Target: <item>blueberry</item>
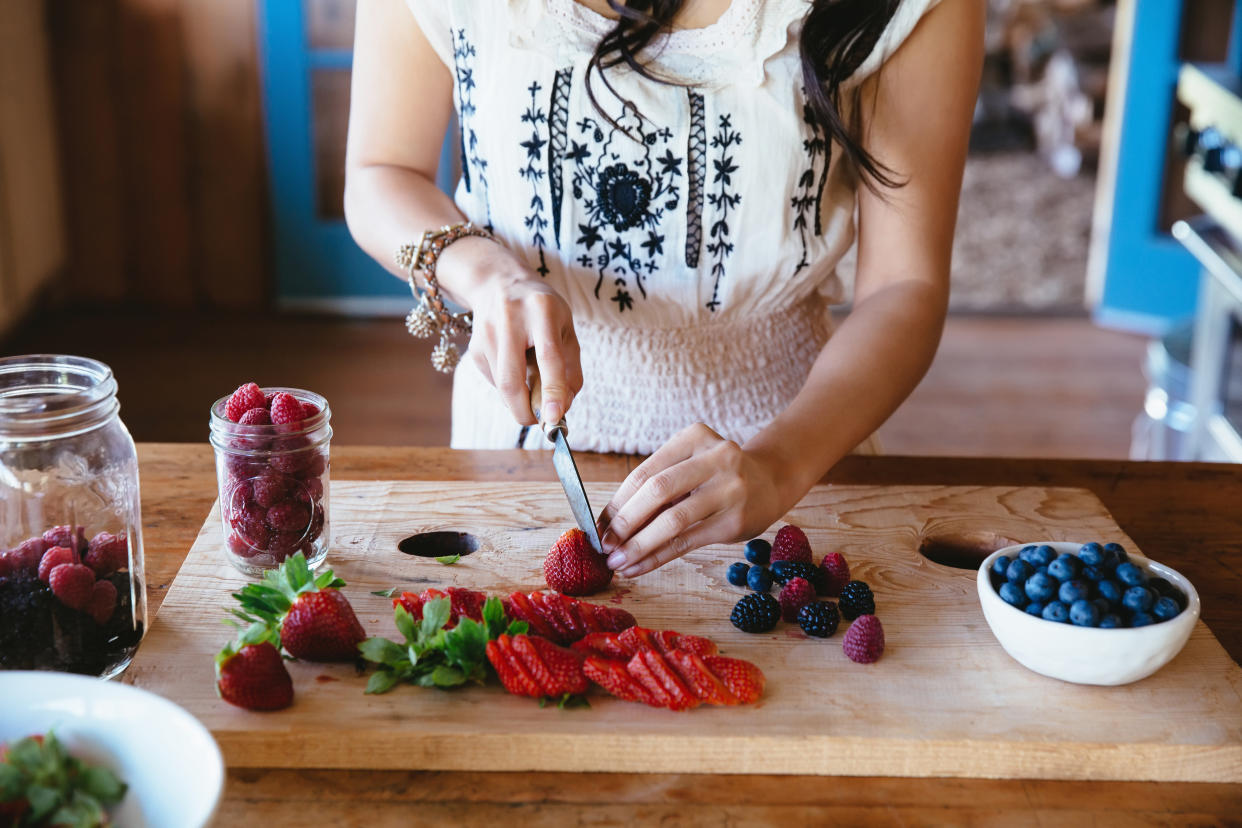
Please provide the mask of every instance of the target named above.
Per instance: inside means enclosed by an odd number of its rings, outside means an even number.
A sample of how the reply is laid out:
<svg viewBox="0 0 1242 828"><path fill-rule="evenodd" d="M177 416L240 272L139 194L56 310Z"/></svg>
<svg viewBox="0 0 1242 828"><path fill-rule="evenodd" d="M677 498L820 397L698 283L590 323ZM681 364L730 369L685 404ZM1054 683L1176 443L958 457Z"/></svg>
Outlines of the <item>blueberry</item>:
<svg viewBox="0 0 1242 828"><path fill-rule="evenodd" d="M1146 580L1146 575L1137 565L1128 562L1118 564L1116 571L1116 578L1123 584L1127 586L1141 586L1145 584Z"/></svg>
<svg viewBox="0 0 1242 828"><path fill-rule="evenodd" d="M1084 599L1074 601L1070 608L1069 615L1071 623L1077 626L1094 627L1098 625L1101 613L1095 605Z"/></svg>
<svg viewBox="0 0 1242 828"><path fill-rule="evenodd" d="M1056 595L1058 584L1053 578L1045 573L1036 572L1025 581L1025 592L1032 601L1042 603L1048 601Z"/></svg>
<svg viewBox="0 0 1242 828"><path fill-rule="evenodd" d="M1039 545L1034 551L1031 556L1031 562L1036 568L1048 566L1056 557L1056 553L1052 546L1046 545Z"/></svg>
<svg viewBox="0 0 1242 828"><path fill-rule="evenodd" d="M765 593L769 592L772 586L772 578L769 572L763 567L759 565L754 565L749 568L746 580L746 584L752 591L760 593Z"/></svg>
<svg viewBox="0 0 1242 828"><path fill-rule="evenodd" d="M1034 570L1038 573L1042 573L1047 574L1048 570L1048 566L1044 565L1039 566Z"/></svg>
<svg viewBox="0 0 1242 828"><path fill-rule="evenodd" d="M1018 556L1020 559L1025 560L1035 566L1035 562L1030 559L1031 555L1036 548L1033 544L1025 546L1019 551Z"/></svg>
<svg viewBox="0 0 1242 828"><path fill-rule="evenodd" d="M1058 599L1068 605L1071 605L1080 600L1086 600L1089 596L1090 592L1087 582L1080 580L1070 580L1062 583L1059 588L1057 595Z"/></svg>
<svg viewBox="0 0 1242 828"><path fill-rule="evenodd" d="M770 559L771 544L767 541L761 538L756 538L747 542L745 546L745 556L747 560L753 564L767 565Z"/></svg>
<svg viewBox="0 0 1242 828"><path fill-rule="evenodd" d="M1011 605L1018 608L1023 608L1027 602L1027 597L1022 587L1016 583L1012 582L1007 582L1001 586L999 593L1002 600Z"/></svg>
<svg viewBox="0 0 1242 828"><path fill-rule="evenodd" d="M1171 592L1166 596L1173 599L1177 604L1180 610L1184 610L1188 604L1188 600L1185 594L1180 589L1175 586L1170 586Z"/></svg>
<svg viewBox="0 0 1242 828"><path fill-rule="evenodd" d="M1155 623L1156 619L1151 615L1149 613L1140 611L1132 613L1130 626L1135 627L1140 627L1149 625Z"/></svg>
<svg viewBox="0 0 1242 828"><path fill-rule="evenodd" d="M1114 543L1108 543L1103 546L1104 553L1109 553L1120 563L1128 562L1128 556L1124 548L1120 544Z"/></svg>
<svg viewBox="0 0 1242 828"><path fill-rule="evenodd" d="M1096 542L1090 542L1081 546L1077 554L1082 563L1087 566L1099 566L1104 560L1104 555L1102 546Z"/></svg>
<svg viewBox="0 0 1242 828"><path fill-rule="evenodd" d="M1066 581L1071 580L1077 576L1081 566L1077 557L1071 554L1067 553L1061 555L1049 564L1049 574L1061 581Z"/></svg>
<svg viewBox="0 0 1242 828"><path fill-rule="evenodd" d="M1046 620L1062 623L1067 623L1069 614L1068 607L1062 601L1050 601L1042 610L1041 616Z"/></svg>
<svg viewBox="0 0 1242 828"><path fill-rule="evenodd" d="M1093 582L1097 582L1103 579L1107 574L1102 567L1092 565L1084 566L1081 575L1083 579Z"/></svg>
<svg viewBox="0 0 1242 828"><path fill-rule="evenodd" d="M1168 620L1175 617L1181 612L1181 608L1173 598L1167 596L1163 596L1154 602L1152 610L1152 614L1161 621Z"/></svg>
<svg viewBox="0 0 1242 828"><path fill-rule="evenodd" d="M1006 577L1009 582L1020 583L1024 582L1034 571L1033 567L1025 561L1018 559L1011 562L1008 566L1006 572Z"/></svg>
<svg viewBox="0 0 1242 828"><path fill-rule="evenodd" d="M1123 591L1118 581L1107 579L1099 581L1095 586L1096 594L1114 604L1120 603Z"/></svg>
<svg viewBox="0 0 1242 828"><path fill-rule="evenodd" d="M1002 555L993 560L990 572L1002 578L1006 578L1006 572L1011 560L1008 556Z"/></svg>
<svg viewBox="0 0 1242 828"><path fill-rule="evenodd" d="M1102 597L1098 597L1092 600L1092 602L1099 610L1101 617L1111 611L1113 607L1113 603Z"/></svg>
<svg viewBox="0 0 1242 828"><path fill-rule="evenodd" d="M1044 605L1039 602L1030 602L1025 608L1026 613L1037 617L1041 617L1042 610Z"/></svg>
<svg viewBox="0 0 1242 828"><path fill-rule="evenodd" d="M1168 580L1162 577L1155 577L1148 580L1146 586L1154 591L1157 595L1161 596L1170 595L1170 591L1173 587Z"/></svg>
<svg viewBox="0 0 1242 828"><path fill-rule="evenodd" d="M1101 616L1098 627L1103 628L1117 628L1123 626L1121 617L1115 613L1108 613Z"/></svg>
<svg viewBox="0 0 1242 828"><path fill-rule="evenodd" d="M728 569L727 579L730 584L737 586L746 586L750 567L746 562L734 562Z"/></svg>
<svg viewBox="0 0 1242 828"><path fill-rule="evenodd" d="M1127 609L1137 612L1146 612L1152 608L1154 601L1154 594L1144 586L1133 586L1126 590L1122 598L1122 605Z"/></svg>

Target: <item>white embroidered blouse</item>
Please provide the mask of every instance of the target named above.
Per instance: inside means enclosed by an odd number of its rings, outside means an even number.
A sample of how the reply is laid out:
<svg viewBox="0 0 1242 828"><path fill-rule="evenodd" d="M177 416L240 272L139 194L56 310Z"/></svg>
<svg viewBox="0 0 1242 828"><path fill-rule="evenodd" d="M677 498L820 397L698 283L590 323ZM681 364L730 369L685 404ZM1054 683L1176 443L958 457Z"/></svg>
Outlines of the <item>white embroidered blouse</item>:
<svg viewBox="0 0 1242 828"><path fill-rule="evenodd" d="M843 298L835 267L853 241L857 182L809 119L802 87L797 35L810 0L734 0L714 25L659 35L644 55L658 74L684 85L657 84L623 67L607 70L615 95L593 74L592 91L617 125L603 118L587 96L583 75L596 44L613 23L573 0L406 0L419 26L453 76L463 168L455 199L466 217L489 228L567 299L582 349L584 386L567 416L572 446L585 450L650 453L683 427L701 421L738 443L751 437L794 398L832 330L826 306ZM523 430L469 360L463 360L454 381L452 446L460 448L544 447L542 434ZM876 71L938 0L904 0L847 85L858 84Z"/></svg>

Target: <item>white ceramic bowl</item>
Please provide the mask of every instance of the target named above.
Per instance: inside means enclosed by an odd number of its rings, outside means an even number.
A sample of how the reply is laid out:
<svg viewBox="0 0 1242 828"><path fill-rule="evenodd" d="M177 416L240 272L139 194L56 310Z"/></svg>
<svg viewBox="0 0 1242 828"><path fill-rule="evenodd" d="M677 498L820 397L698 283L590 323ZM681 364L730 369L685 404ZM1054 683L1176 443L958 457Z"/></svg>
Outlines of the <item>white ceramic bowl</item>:
<svg viewBox="0 0 1242 828"><path fill-rule="evenodd" d="M1127 684L1149 676L1173 659L1186 643L1200 614L1200 599L1192 584L1177 571L1128 550L1129 560L1145 569L1151 575L1165 578L1188 597L1187 607L1173 619L1137 628L1090 628L1044 620L1004 602L991 582L990 569L996 557L1007 555L1014 559L1024 546L1047 544L1059 553L1077 553L1079 543L1035 541L1001 549L986 558L977 571L977 587L984 615L995 637L1008 654L1028 668L1038 673L1073 683L1103 685Z"/></svg>
<svg viewBox="0 0 1242 828"><path fill-rule="evenodd" d="M53 729L72 755L89 762L110 767L129 787L125 799L111 811L114 825L143 828L196 828L209 824L222 792L224 769L221 754L212 736L200 722L182 708L155 694L125 684L77 675L49 672L0 672L0 741L5 743Z"/></svg>

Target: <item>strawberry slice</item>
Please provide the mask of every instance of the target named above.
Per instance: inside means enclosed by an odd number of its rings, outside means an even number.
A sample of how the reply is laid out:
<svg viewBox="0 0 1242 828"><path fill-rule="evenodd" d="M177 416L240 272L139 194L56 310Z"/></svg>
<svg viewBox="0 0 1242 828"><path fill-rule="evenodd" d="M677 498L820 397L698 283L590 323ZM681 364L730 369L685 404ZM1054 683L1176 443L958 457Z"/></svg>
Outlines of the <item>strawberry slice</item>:
<svg viewBox="0 0 1242 828"><path fill-rule="evenodd" d="M684 634L672 633L675 637L673 649L690 652L702 657L718 654L718 646L712 641L704 637Z"/></svg>
<svg viewBox="0 0 1242 828"><path fill-rule="evenodd" d="M542 636L554 641L559 639L558 633L547 623L536 609L530 597L523 593L515 592L502 602L507 616L513 619L527 622L531 633Z"/></svg>
<svg viewBox="0 0 1242 828"><path fill-rule="evenodd" d="M753 703L761 697L766 683L766 678L760 669L752 663L744 660L715 655L709 655L702 659L707 668L719 678L733 695L743 704Z"/></svg>
<svg viewBox="0 0 1242 828"><path fill-rule="evenodd" d="M583 663L583 674L615 697L625 701L639 702L654 707L662 706L660 702L640 683L629 673L624 661L593 656L589 656Z"/></svg>
<svg viewBox="0 0 1242 828"><path fill-rule="evenodd" d="M559 644L566 645L578 640L591 633L604 632L619 632L632 626L636 623L632 615L625 610L593 604L555 593L546 593L538 591L527 594L515 592L503 601L506 612L511 619L525 621L529 624L530 632L547 638Z"/></svg>
<svg viewBox="0 0 1242 828"><path fill-rule="evenodd" d="M618 659L624 661L628 660L634 653L620 639L617 633L598 632L590 634L572 644L571 648L589 656L595 656L605 659Z"/></svg>
<svg viewBox="0 0 1242 828"><path fill-rule="evenodd" d="M542 690L513 651L510 636L502 634L486 644L486 655L495 670L502 684L510 694L539 698L542 694Z"/></svg>
<svg viewBox="0 0 1242 828"><path fill-rule="evenodd" d="M689 689L664 657L654 650L644 649L635 654L626 666L630 674L657 698L661 705L676 711L686 710L697 706L700 702L696 695Z"/></svg>
<svg viewBox="0 0 1242 828"><path fill-rule="evenodd" d="M556 593L547 593L537 592L530 595L538 611L547 622L558 632L559 638L558 643L569 643L587 633L586 627L575 627L575 620L569 612L566 603L573 600Z"/></svg>
<svg viewBox="0 0 1242 828"><path fill-rule="evenodd" d="M552 643L546 639L524 635L512 636L512 650L521 658L531 676L547 696L556 697L566 694L582 694L591 686L582 669L582 658L580 654Z"/></svg>
<svg viewBox="0 0 1242 828"><path fill-rule="evenodd" d="M450 598L450 616L443 629L453 629L463 616L482 622L482 608L487 596L482 592L456 587L450 587L447 592L436 588L425 589L422 593L404 592L398 597L392 599L394 608L399 605L405 608L416 621L421 620L423 613L423 606L432 600L439 598Z"/></svg>
<svg viewBox="0 0 1242 828"><path fill-rule="evenodd" d="M578 604L582 614L583 620L589 632L614 632L618 633L638 624L633 615L624 609L604 606L587 602L579 601Z"/></svg>
<svg viewBox="0 0 1242 828"><path fill-rule="evenodd" d="M723 681L709 669L700 656L683 650L673 650L666 654L666 658L698 699L707 704L716 705L737 705L741 701L729 689Z"/></svg>
<svg viewBox="0 0 1242 828"><path fill-rule="evenodd" d="M618 639L622 646L626 647L631 656L643 649L650 649L659 652L664 652L672 647L663 647L656 643L654 631L648 628L636 626L619 633Z"/></svg>

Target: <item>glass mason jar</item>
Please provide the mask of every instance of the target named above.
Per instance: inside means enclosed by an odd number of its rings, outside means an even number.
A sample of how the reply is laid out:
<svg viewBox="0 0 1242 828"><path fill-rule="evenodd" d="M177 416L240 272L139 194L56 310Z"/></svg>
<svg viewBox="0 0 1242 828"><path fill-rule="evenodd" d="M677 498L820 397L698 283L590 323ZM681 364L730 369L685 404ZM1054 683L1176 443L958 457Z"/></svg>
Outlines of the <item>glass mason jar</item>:
<svg viewBox="0 0 1242 828"><path fill-rule="evenodd" d="M215 449L220 512L226 557L236 569L253 577L277 566L300 549L311 567L317 567L324 559L328 550L330 410L324 397L301 389L273 387L261 389L268 398L281 391L295 396L310 413L300 422L277 425L243 425L229 421L224 412L229 396L216 401L210 411L210 441Z"/></svg>
<svg viewBox="0 0 1242 828"><path fill-rule="evenodd" d="M0 358L0 668L58 670L110 678L129 665L147 626L138 466L134 442L118 415L117 385L109 367L95 360L72 356L35 355Z"/></svg>

